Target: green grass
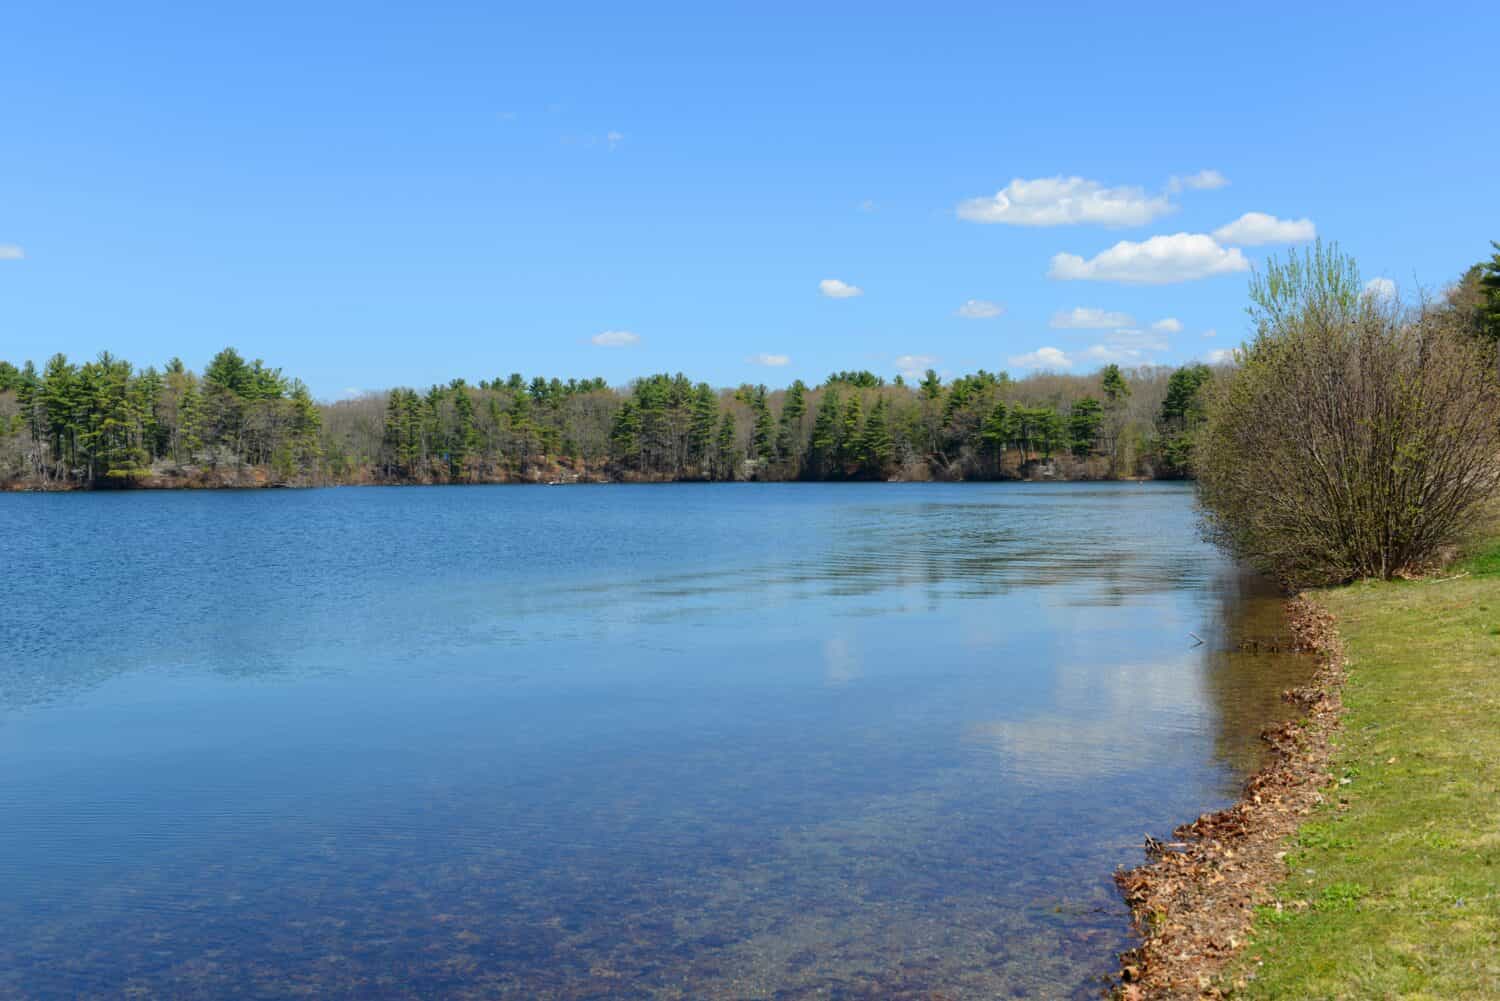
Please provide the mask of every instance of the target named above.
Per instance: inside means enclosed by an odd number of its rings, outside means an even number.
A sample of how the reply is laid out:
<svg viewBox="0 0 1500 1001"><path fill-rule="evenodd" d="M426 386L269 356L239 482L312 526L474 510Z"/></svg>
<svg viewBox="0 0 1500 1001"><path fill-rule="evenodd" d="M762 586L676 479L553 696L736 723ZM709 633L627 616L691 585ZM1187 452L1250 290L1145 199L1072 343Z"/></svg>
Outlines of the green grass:
<svg viewBox="0 0 1500 1001"><path fill-rule="evenodd" d="M1232 994L1237 998L1312 999L1500 999L1500 551L1497 545L1451 571L1469 576L1439 581L1359 584L1317 595L1338 618L1351 669L1344 696L1347 709L1326 804L1288 845L1289 879L1277 890L1277 903L1258 912L1254 937L1230 979L1254 975Z"/></svg>

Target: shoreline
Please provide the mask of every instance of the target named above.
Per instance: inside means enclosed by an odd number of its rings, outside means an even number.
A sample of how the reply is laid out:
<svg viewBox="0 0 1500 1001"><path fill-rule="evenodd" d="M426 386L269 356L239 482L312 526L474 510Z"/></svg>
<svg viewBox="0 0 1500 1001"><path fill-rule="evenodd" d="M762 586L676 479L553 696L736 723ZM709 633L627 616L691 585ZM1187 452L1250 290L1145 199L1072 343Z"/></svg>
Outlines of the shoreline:
<svg viewBox="0 0 1500 1001"><path fill-rule="evenodd" d="M685 484L733 485L738 484L882 484L893 485L935 483L971 484L1148 483L1187 483L1191 478L1134 476L1104 477L1047 476L943 479L936 478L840 479L789 479L767 478L723 479L628 476L620 477L597 474L578 474L565 479L549 479L538 476L521 476L467 480L396 480L375 478L288 482L253 475L215 478L211 480L171 478L117 483L87 483L58 481L43 483L16 481L0 482L0 494L51 493L98 493L243 490L299 490L362 487L398 488L412 487L668 485Z"/></svg>
<svg viewBox="0 0 1500 1001"><path fill-rule="evenodd" d="M1287 616L1297 649L1318 654L1320 663L1306 685L1283 692L1283 698L1303 708L1301 714L1262 733L1271 748L1271 759L1247 779L1240 798L1232 805L1175 828L1170 844L1146 837L1147 863L1115 872L1115 881L1130 910L1140 944L1121 954L1115 997L1124 1001L1224 997L1216 979L1248 943L1258 906L1271 903L1274 888L1286 878L1286 841L1324 800L1322 790L1328 785L1333 735L1338 731L1343 713L1341 692L1345 677L1343 651L1333 615L1304 594L1287 601Z"/></svg>

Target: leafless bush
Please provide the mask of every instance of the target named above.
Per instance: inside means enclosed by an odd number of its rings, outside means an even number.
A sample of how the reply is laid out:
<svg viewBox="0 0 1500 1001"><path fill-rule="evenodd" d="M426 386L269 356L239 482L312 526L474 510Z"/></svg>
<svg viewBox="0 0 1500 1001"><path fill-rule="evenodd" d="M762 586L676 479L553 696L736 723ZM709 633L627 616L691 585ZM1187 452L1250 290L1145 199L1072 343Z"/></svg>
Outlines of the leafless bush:
<svg viewBox="0 0 1500 1001"><path fill-rule="evenodd" d="M1387 578L1425 566L1460 537L1500 488L1500 387L1483 346L1459 332L1441 311L1408 308L1361 293L1353 263L1321 246L1284 266L1273 263L1252 289L1259 331L1235 370L1213 389L1197 453L1200 497L1210 535L1259 569L1294 585L1336 583L1363 577Z"/></svg>

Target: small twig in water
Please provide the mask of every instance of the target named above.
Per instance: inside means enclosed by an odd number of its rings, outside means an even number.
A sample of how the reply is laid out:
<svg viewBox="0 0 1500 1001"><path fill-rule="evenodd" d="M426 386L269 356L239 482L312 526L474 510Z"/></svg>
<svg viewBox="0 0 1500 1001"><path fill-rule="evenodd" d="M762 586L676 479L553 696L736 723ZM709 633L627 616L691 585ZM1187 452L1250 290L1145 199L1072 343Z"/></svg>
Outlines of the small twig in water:
<svg viewBox="0 0 1500 1001"><path fill-rule="evenodd" d="M1196 641L1194 645L1203 645L1204 641L1192 631L1187 634Z"/></svg>

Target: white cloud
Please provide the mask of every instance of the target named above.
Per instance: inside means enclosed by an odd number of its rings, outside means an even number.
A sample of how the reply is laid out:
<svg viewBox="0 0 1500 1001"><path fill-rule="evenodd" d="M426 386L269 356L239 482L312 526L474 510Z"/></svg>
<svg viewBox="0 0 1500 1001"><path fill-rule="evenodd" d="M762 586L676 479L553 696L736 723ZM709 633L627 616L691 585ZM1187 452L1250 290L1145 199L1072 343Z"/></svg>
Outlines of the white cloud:
<svg viewBox="0 0 1500 1001"><path fill-rule="evenodd" d="M591 341L594 345L613 348L634 346L639 343L641 338L633 332L621 330L607 330L592 336Z"/></svg>
<svg viewBox="0 0 1500 1001"><path fill-rule="evenodd" d="M1208 352L1203 356L1203 360L1211 365L1215 365L1227 363L1234 360L1234 349L1215 349Z"/></svg>
<svg viewBox="0 0 1500 1001"><path fill-rule="evenodd" d="M1016 178L994 195L966 200L957 207L957 215L966 221L1027 226L1050 226L1080 224L1096 224L1110 226L1142 225L1175 209L1166 196L1148 196L1143 189L1136 187L1107 188L1099 182L1079 177L1057 177L1030 180Z"/></svg>
<svg viewBox="0 0 1500 1001"><path fill-rule="evenodd" d="M750 363L760 365L772 367L782 367L790 364L790 356L781 354L760 353L747 359Z"/></svg>
<svg viewBox="0 0 1500 1001"><path fill-rule="evenodd" d="M1216 329L1211 328L1204 331L1201 335L1204 338L1214 338L1218 335Z"/></svg>
<svg viewBox="0 0 1500 1001"><path fill-rule="evenodd" d="M824 279L819 282L819 290L823 296L833 298L849 298L863 295L863 289L838 279Z"/></svg>
<svg viewBox="0 0 1500 1001"><path fill-rule="evenodd" d="M1091 307L1076 307L1070 311L1061 311L1054 314L1049 322L1049 326L1054 329L1103 329L1129 326L1135 322L1131 316L1122 312L1113 312Z"/></svg>
<svg viewBox="0 0 1500 1001"><path fill-rule="evenodd" d="M1213 231L1213 237L1223 243L1250 246L1277 243L1295 243L1313 240L1316 235L1316 227L1310 219L1283 220L1262 212L1247 212L1235 220Z"/></svg>
<svg viewBox="0 0 1500 1001"><path fill-rule="evenodd" d="M1145 353L1139 349L1107 344L1096 344L1086 349L1077 356L1080 360L1101 365L1112 363L1142 363L1145 359Z"/></svg>
<svg viewBox="0 0 1500 1001"><path fill-rule="evenodd" d="M1055 370L1072 368L1073 362L1061 349L1053 347L1042 347L1030 353L1009 357L1009 363L1011 367L1022 369L1046 369Z"/></svg>
<svg viewBox="0 0 1500 1001"><path fill-rule="evenodd" d="M1365 296L1382 302L1394 299L1398 291L1396 283L1391 279L1384 277L1376 277L1366 283L1363 290Z"/></svg>
<svg viewBox="0 0 1500 1001"><path fill-rule="evenodd" d="M24 250L18 245L0 244L0 260L19 260L24 258Z"/></svg>
<svg viewBox="0 0 1500 1001"><path fill-rule="evenodd" d="M998 317L1005 312L1005 308L1001 305L992 301L980 299L969 299L963 303L956 312L959 317L970 319L986 319Z"/></svg>
<svg viewBox="0 0 1500 1001"><path fill-rule="evenodd" d="M606 134L605 140L609 149L614 150L625 138L623 134L617 131L612 130Z"/></svg>
<svg viewBox="0 0 1500 1001"><path fill-rule="evenodd" d="M940 360L935 356L906 354L896 358L894 364L898 371L906 378L916 378L921 376L927 369L935 367Z"/></svg>
<svg viewBox="0 0 1500 1001"><path fill-rule="evenodd" d="M858 207L860 211L868 213L876 212L877 208L876 203L870 199L865 199L859 203Z"/></svg>
<svg viewBox="0 0 1500 1001"><path fill-rule="evenodd" d="M1105 336L1105 344L1145 351L1158 350L1165 350L1169 347L1167 338L1161 332L1133 329L1119 329Z"/></svg>
<svg viewBox="0 0 1500 1001"><path fill-rule="evenodd" d="M1168 190L1175 193L1185 189L1198 190L1210 190L1222 188L1228 186L1230 182L1223 174L1216 170L1206 169L1189 175L1181 176L1175 175L1169 179Z"/></svg>
<svg viewBox="0 0 1500 1001"><path fill-rule="evenodd" d="M1052 258L1049 277L1060 280L1112 281L1128 284L1165 284L1195 280L1217 275L1250 270L1250 264L1238 248L1225 248L1207 234L1178 233L1154 236L1142 242L1122 241L1088 260L1074 254L1060 253Z"/></svg>
<svg viewBox="0 0 1500 1001"><path fill-rule="evenodd" d="M1149 356L1151 352L1167 350L1168 343L1164 335L1159 332L1134 329L1119 329L1105 336L1102 343L1094 344L1074 356L1074 360L1098 364L1115 363L1126 363L1141 364L1150 360Z"/></svg>
<svg viewBox="0 0 1500 1001"><path fill-rule="evenodd" d="M1174 317L1166 317L1152 323L1151 329L1163 333L1179 333L1183 328L1182 323Z"/></svg>

